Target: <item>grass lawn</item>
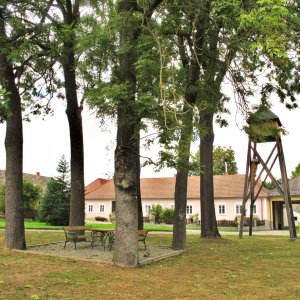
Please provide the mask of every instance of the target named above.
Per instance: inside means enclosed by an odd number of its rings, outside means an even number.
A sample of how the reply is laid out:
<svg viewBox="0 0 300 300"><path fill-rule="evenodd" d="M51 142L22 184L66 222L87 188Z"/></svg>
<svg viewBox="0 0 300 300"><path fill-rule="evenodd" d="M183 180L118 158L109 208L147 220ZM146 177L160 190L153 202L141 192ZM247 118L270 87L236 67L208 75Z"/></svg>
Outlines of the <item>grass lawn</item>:
<svg viewBox="0 0 300 300"><path fill-rule="evenodd" d="M108 265L95 264L91 262L80 262L73 259L55 258L16 252L6 251L0 248L0 299L29 299L33 300L44 299L300 299L299 267L300 263L300 241L290 242L287 237L269 236L256 236L239 239L235 236L228 236L219 240L202 240L196 235L188 235L188 249L184 254L145 266L138 269L124 269ZM63 240L63 232L26 232L27 244L34 244L38 242L59 240ZM171 240L171 235L149 234L148 244L169 245ZM0 230L0 246L3 245L4 230Z"/></svg>
<svg viewBox="0 0 300 300"><path fill-rule="evenodd" d="M43 222L27 220L26 222L25 220L25 228L28 229L61 229L64 227L60 226L55 226L49 225ZM154 224L146 223L144 224L144 228L145 230L156 231L172 231L173 229L173 225L165 224ZM87 225L96 228L108 228L110 229L115 228L115 224L98 222L94 222L96 223L89 223L85 225ZM192 224L188 224L186 228L189 230L200 230L200 226L197 226ZM219 232L226 231L237 231L237 228L236 230L225 228L219 228ZM5 220L0 218L0 229L5 227Z"/></svg>
<svg viewBox="0 0 300 300"><path fill-rule="evenodd" d="M34 221L27 220L26 222L25 220L25 228L28 229L61 229L64 227L60 226L52 226L45 223L44 222ZM163 224L155 224L145 223L144 229L154 231L172 231L173 227L173 225ZM115 228L115 224L95 222L96 223L88 223L85 225L90 226L96 228ZM192 229L196 230L197 228L199 231L199 226L187 225L187 229ZM0 228L5 228L5 221L4 219L0 219Z"/></svg>

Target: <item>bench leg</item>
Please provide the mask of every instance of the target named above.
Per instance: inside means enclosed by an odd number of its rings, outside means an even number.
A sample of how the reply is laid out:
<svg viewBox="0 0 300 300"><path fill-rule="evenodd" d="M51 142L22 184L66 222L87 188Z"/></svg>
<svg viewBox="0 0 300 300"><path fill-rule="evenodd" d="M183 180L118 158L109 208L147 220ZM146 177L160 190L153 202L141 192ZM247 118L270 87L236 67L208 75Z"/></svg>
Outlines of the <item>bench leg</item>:
<svg viewBox="0 0 300 300"><path fill-rule="evenodd" d="M113 236L109 236L108 243L108 247L110 252L111 251L114 243L114 237Z"/></svg>

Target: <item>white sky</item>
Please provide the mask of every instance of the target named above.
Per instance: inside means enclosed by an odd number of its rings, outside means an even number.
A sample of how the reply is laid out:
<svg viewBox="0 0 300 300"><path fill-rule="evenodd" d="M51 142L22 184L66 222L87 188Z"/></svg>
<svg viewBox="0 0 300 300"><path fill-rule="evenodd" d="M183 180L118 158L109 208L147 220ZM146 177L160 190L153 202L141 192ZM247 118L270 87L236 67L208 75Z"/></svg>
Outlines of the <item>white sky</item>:
<svg viewBox="0 0 300 300"><path fill-rule="evenodd" d="M55 176L57 164L60 158L63 153L69 160L69 139L68 124L64 106L62 100L57 102L54 116L45 118L43 121L41 117L34 117L30 123L24 122L24 145L23 172L35 174L37 171L46 176ZM111 178L113 174L113 158L115 143L115 128L104 131L100 128L99 122L94 115L86 109L83 113L84 141L85 151L85 183L87 184L99 177L107 178ZM248 140L246 134L241 129L244 123L240 118L238 122L240 128L236 124L235 105L233 101L229 105L232 114L226 117L229 123L229 127L220 129L217 124L215 127L215 146L231 146L235 151L239 174L245 173L246 156ZM281 104L277 102L271 111L278 115L283 125L289 134L282 139L286 162L288 177L300 161L299 149L300 145L299 139L300 117L299 110L289 111ZM164 169L159 173L155 173L151 167L142 168L142 177L159 177L174 176L176 170ZM5 131L5 124L0 124L0 169L5 169L5 149L4 145ZM157 151L157 146L148 151L142 150L142 155L153 157ZM262 147L267 154L270 151L267 144ZM274 170L275 176L280 177L278 168ZM195 152L198 145L193 145L193 152Z"/></svg>

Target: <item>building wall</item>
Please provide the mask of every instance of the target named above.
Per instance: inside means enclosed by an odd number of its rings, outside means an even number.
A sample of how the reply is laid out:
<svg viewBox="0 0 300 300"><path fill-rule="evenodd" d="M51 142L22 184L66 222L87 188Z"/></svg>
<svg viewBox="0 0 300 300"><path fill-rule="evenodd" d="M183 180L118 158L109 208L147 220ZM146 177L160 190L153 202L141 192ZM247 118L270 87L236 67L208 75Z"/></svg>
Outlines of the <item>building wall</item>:
<svg viewBox="0 0 300 300"><path fill-rule="evenodd" d="M216 199L215 204L216 220L233 220L240 215L240 207L242 204L242 198L231 199L227 199ZM98 216L109 218L109 214L111 213L112 209L112 199L107 200L86 200L85 205L85 210L86 218L93 219ZM168 199L147 199L142 201L143 212L144 216L147 216L149 210L153 204L160 204L164 208L174 208L174 200ZM263 198L262 199L258 198L256 202L256 212L253 213L261 220L269 220L270 216L269 209L269 203L267 199ZM188 199L187 202L188 209L187 210L187 218L198 213L199 218L201 214L200 209L200 203L199 199ZM246 216L249 216L250 212L250 205L249 200L246 206ZM100 204L102 210L105 210L100 212Z"/></svg>
<svg viewBox="0 0 300 300"><path fill-rule="evenodd" d="M112 199L107 199L109 200L86 200L85 203L85 217L88 219L93 219L97 216L108 218L109 218L109 215L112 211ZM102 210L104 209L104 211L100 211L100 205Z"/></svg>

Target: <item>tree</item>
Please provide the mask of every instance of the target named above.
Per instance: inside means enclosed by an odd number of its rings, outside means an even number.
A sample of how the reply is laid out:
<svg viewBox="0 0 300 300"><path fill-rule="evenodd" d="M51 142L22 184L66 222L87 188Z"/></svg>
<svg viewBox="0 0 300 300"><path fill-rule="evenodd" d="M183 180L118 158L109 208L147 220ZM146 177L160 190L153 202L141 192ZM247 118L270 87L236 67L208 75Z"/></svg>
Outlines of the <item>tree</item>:
<svg viewBox="0 0 300 300"><path fill-rule="evenodd" d="M291 175L291 179L295 178L296 177L300 176L300 163L299 163L292 172Z"/></svg>
<svg viewBox="0 0 300 300"><path fill-rule="evenodd" d="M39 210L39 216L40 220L53 225L57 225L64 226L69 224L70 206L70 197L71 189L70 191L69 170L69 166L63 155L58 164L57 171L59 174L57 177L51 178L47 185L46 191L44 196L43 196Z"/></svg>
<svg viewBox="0 0 300 300"><path fill-rule="evenodd" d="M181 36L190 51L186 52L190 55L195 54L201 71L196 90L197 98L196 104L198 111L197 118L198 122L197 126L200 134L200 140L201 164L203 171L201 178L201 237L219 237L215 220L213 186L213 165L212 156L214 136L213 127L214 116L223 127L226 123L219 113L226 112L224 105L228 99L222 92L221 85L227 73L230 77L238 97L238 104L248 110L246 97L254 93L249 86L258 84L257 70L266 71L266 57L268 60L268 71L266 76L270 81L279 82L279 87L287 88L290 76L283 76L288 74L286 66L290 65L287 61L288 38L287 29L287 8L284 1L278 0L247 2L235 1L226 2L222 1L199 1L192 4L187 1L173 2L164 12L178 13L172 19L166 33ZM271 89L267 85L262 90L262 94ZM275 79L277 74L281 74L279 70L285 70L280 78ZM178 52L174 51L174 60ZM182 181L183 186L187 181Z"/></svg>
<svg viewBox="0 0 300 300"><path fill-rule="evenodd" d="M7 7L8 4L5 0L0 7L0 86L4 89L6 94L3 99L6 103L7 110L5 114L6 126L6 136L5 140L6 156L6 170L5 174L6 180L5 205L6 216L5 247L9 249L26 249L24 225L24 211L22 198L23 182L22 162L23 158L23 136L22 125L21 98L15 81L15 77L12 65L8 57L10 44L6 31L7 21L10 17Z"/></svg>
<svg viewBox="0 0 300 300"><path fill-rule="evenodd" d="M234 150L230 147L229 148L218 146L214 148L213 153L213 174L216 175L223 175L227 172L229 174L236 174L238 173L237 164L235 160L235 154ZM200 176L201 174L200 159L200 151L198 150L191 158L191 162L189 175L192 176Z"/></svg>
<svg viewBox="0 0 300 300"><path fill-rule="evenodd" d="M35 209L37 206L37 204L40 199L42 195L42 188L39 186L34 184L30 181L28 179L24 179L23 182L23 197L24 209ZM5 185L1 184L0 185L0 212L4 213L5 211Z"/></svg>
<svg viewBox="0 0 300 300"><path fill-rule="evenodd" d="M78 101L76 76L77 64L77 55L76 51L79 47L78 42L78 36L76 35L80 21L80 8L83 3L79 0L72 1L68 0L64 1L58 0L54 4L51 0L52 14L46 14L52 28L50 42L42 46L51 49L52 54L62 67L63 71L64 81L65 96L67 104L66 112L68 120L70 133L71 164L71 195L70 218L69 222L71 226L84 225L84 151L82 125L82 115L83 103Z"/></svg>
<svg viewBox="0 0 300 300"><path fill-rule="evenodd" d="M27 209L33 209L37 208L38 201L41 199L42 193L42 188L38 185L33 184L30 180L26 179L24 179L23 182L23 198L24 208Z"/></svg>
<svg viewBox="0 0 300 300"><path fill-rule="evenodd" d="M34 99L43 99L50 95L49 88L52 84L51 80L47 82L48 76L52 71L52 66L47 57L38 52L37 49L32 42L36 37L44 21L49 8L48 2L27 0L25 1L2 1L0 5L0 99L1 121L6 121L7 126L5 143L6 151L6 183L5 204L6 218L5 247L9 248L26 249L24 229L24 212L22 198L22 186L23 180L22 175L23 144L22 121L22 109L29 107L34 115L41 112L43 107L40 103L31 101ZM33 22L31 19L35 11L39 12L35 15ZM44 111L48 111L48 105Z"/></svg>
<svg viewBox="0 0 300 300"><path fill-rule="evenodd" d="M136 46L140 41L142 26L148 22L157 6L163 1L157 0L152 1L144 9L138 5L137 1L125 0L119 0L117 4L119 44L118 62L115 68L115 85L118 89L113 98L116 104L117 124L117 142L115 150L115 168L114 179L116 195L116 243L113 260L116 264L134 267L138 266L138 244L137 240L138 218L138 202L137 195L139 182L139 134L141 127L141 116L138 109L139 105L137 94L137 69L138 55Z"/></svg>

